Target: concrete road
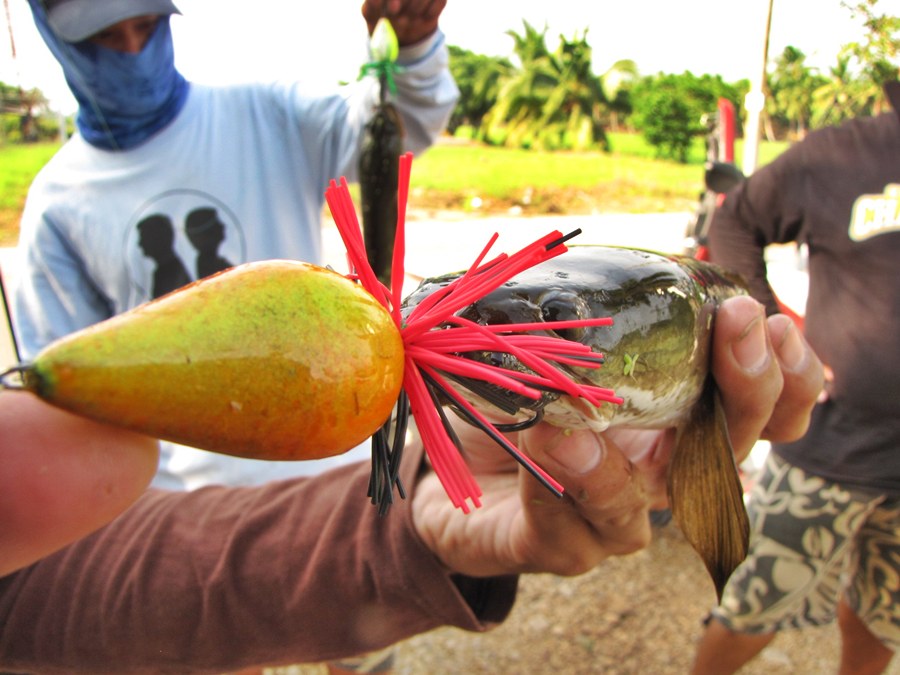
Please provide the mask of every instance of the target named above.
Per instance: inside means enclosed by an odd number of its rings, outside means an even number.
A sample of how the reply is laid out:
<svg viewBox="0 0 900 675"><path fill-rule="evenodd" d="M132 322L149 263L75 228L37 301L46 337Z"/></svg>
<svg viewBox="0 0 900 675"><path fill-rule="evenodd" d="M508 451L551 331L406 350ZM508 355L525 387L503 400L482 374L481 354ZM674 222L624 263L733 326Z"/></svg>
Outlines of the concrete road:
<svg viewBox="0 0 900 675"><path fill-rule="evenodd" d="M406 248L406 270L411 276L419 278L467 269L495 232L500 236L492 249L492 253L512 253L555 229L566 235L579 228L582 232L572 240L571 244L604 244L641 247L668 252L679 251L689 214L681 213L602 215L591 216L491 217L470 217L454 213L441 220L414 220L407 223ZM325 261L339 271L346 271L343 245L335 227L329 222L323 229Z"/></svg>
<svg viewBox="0 0 900 675"><path fill-rule="evenodd" d="M423 277L467 269L495 232L500 236L491 251L512 253L555 229L565 234L580 228L581 232L570 244L600 244L639 247L669 253L681 252L683 246L684 232L690 213L630 214L613 214L582 216L511 217L470 217L454 213L441 220L415 220L407 223L406 246L407 293ZM770 281L781 299L800 314L804 313L806 294L806 274L795 246L769 247L767 254ZM325 262L341 272L347 272L344 248L336 229L330 221L322 230Z"/></svg>

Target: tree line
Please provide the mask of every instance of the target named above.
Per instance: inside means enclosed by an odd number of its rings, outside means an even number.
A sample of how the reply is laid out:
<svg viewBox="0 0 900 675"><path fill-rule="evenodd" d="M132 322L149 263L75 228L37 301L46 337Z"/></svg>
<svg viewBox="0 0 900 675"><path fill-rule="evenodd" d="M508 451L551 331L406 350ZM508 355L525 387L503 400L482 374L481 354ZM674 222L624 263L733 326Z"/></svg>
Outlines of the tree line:
<svg viewBox="0 0 900 675"><path fill-rule="evenodd" d="M26 89L0 82L0 142L29 142L54 138L58 135L58 120L51 113L47 99L39 89Z"/></svg>
<svg viewBox="0 0 900 675"><path fill-rule="evenodd" d="M634 61L620 60L599 76L592 71L592 50L587 39L587 29L570 39L561 36L555 50L548 49L546 33L523 21L523 33L509 31L518 65L506 58L481 55L450 45L450 67L462 94L448 126L451 134L465 130L474 138L491 145L549 150L608 150L607 131L632 131L641 134L660 156L685 162L694 137L707 133L706 116L716 111L718 98L728 99L739 112L751 84L746 79L728 83L720 75L670 74L641 75ZM845 44L826 74L808 66L804 52L790 45L768 63L763 127L768 140L801 138L809 130L857 116L878 114L886 105L882 90L884 83L898 79L897 55L900 48L900 18L877 12L877 0L842 1L852 17L861 18L864 29L862 40ZM25 90L0 83L0 141L51 139L58 136L59 123L39 89ZM738 134L743 120L738 116Z"/></svg>
<svg viewBox="0 0 900 675"><path fill-rule="evenodd" d="M718 98L727 98L739 111L750 86L748 79L727 83L719 75L669 74L641 75L634 61L621 59L600 76L592 72L592 51L587 39L587 29L570 39L561 36L555 51L547 47L546 33L523 21L523 33L509 31L518 65L507 59L476 54L450 45L450 67L462 94L450 122L451 133L466 130L472 137L487 144L547 150L608 149L607 131L627 130L642 134L661 156L685 162L693 137L706 134L705 116L716 111ZM802 138L806 131L858 116L877 114L886 107L882 85L898 79L897 55L900 48L900 18L877 13L877 0L857 0L854 4L842 3L852 16L862 19L864 38L844 45L827 74L807 65L804 52L790 45L768 63L766 78L766 107L763 114L763 129L769 140Z"/></svg>

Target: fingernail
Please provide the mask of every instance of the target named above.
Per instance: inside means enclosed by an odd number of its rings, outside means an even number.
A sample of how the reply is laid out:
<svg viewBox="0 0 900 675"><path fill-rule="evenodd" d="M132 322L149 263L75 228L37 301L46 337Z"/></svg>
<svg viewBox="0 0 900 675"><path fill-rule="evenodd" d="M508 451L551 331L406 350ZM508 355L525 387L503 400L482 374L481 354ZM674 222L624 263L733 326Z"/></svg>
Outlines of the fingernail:
<svg viewBox="0 0 900 675"><path fill-rule="evenodd" d="M568 430L563 432L552 442L547 445L545 452L565 469L575 474L587 473L597 467L602 458L604 450L602 440L596 433L588 431L581 431L575 432Z"/></svg>
<svg viewBox="0 0 900 675"><path fill-rule="evenodd" d="M808 353L803 340L799 332L792 323L785 332L777 348L777 353L779 358L782 363L788 370L795 371L799 370L805 363Z"/></svg>
<svg viewBox="0 0 900 675"><path fill-rule="evenodd" d="M764 315L761 310L759 316L750 322L732 346L733 353L739 365L748 373L757 373L763 370L767 364L769 358Z"/></svg>

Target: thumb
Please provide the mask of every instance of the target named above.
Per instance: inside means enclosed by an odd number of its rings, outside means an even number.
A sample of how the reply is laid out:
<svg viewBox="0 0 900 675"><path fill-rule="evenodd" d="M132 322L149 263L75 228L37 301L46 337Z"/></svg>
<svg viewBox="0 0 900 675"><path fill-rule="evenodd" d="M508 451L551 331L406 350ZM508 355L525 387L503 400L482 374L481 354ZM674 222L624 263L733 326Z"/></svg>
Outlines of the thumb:
<svg viewBox="0 0 900 675"><path fill-rule="evenodd" d="M608 555L634 551L647 545L650 535L648 512L652 498L644 475L628 458L609 433L601 435L589 430L562 429L543 424L522 433L520 439L523 449L565 488L564 500L551 500L542 486L530 478L523 483L524 503L528 505L536 527L543 529L561 529L576 522L588 527L599 536L598 542Z"/></svg>

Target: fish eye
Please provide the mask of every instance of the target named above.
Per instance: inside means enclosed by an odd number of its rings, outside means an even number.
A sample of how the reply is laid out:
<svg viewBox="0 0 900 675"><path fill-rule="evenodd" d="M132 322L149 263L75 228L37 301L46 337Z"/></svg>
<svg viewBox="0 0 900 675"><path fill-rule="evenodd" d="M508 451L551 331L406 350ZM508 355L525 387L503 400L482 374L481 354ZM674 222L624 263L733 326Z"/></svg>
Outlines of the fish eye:
<svg viewBox="0 0 900 675"><path fill-rule="evenodd" d="M542 317L545 322L577 320L590 317L590 312L586 302L581 297L574 293L566 291L551 291L542 297L540 303ZM574 341L582 341L586 333L586 329L582 327L557 329L553 330L561 338Z"/></svg>

